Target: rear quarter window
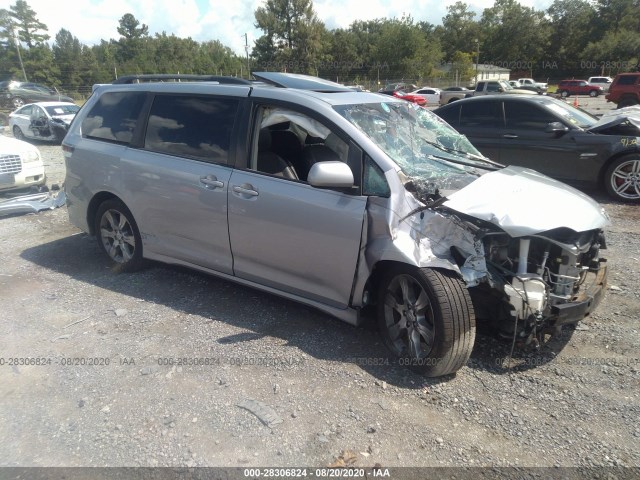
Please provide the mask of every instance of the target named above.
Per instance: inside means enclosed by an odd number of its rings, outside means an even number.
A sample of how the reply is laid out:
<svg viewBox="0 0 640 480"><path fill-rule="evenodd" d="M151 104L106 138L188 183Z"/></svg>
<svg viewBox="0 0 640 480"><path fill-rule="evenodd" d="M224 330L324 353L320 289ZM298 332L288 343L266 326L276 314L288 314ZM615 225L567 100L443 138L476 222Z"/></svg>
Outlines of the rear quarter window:
<svg viewBox="0 0 640 480"><path fill-rule="evenodd" d="M621 76L618 78L617 85L635 85L640 77L640 75L624 75L626 76Z"/></svg>
<svg viewBox="0 0 640 480"><path fill-rule="evenodd" d="M226 163L228 159L232 133L239 104L239 100L209 96L168 95L156 95L149 116L144 146L147 150L179 156L185 156L216 163Z"/></svg>
<svg viewBox="0 0 640 480"><path fill-rule="evenodd" d="M106 92L99 99L86 116L82 123L82 133L84 137L128 145L131 141L136 124L147 94L143 92Z"/></svg>

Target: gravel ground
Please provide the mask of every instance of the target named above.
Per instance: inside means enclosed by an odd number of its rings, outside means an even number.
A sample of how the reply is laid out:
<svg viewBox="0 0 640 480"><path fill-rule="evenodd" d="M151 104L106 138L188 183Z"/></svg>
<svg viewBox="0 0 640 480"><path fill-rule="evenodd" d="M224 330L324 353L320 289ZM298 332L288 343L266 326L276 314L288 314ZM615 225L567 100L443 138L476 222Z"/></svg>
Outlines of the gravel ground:
<svg viewBox="0 0 640 480"><path fill-rule="evenodd" d="M66 209L0 219L0 358L0 466L326 466L333 465L534 467L640 467L640 331L640 213L637 206L618 204L595 192L613 220L607 231L610 286L600 309L574 329L568 328L536 354L516 356L507 369L510 344L481 333L468 365L453 376L428 380L396 364L387 354L373 327L354 328L312 309L270 295L190 271L157 264L135 274L114 274L93 240L69 224ZM64 169L60 146L40 145L51 184L63 181ZM44 365L9 365L10 359L27 357Z"/></svg>

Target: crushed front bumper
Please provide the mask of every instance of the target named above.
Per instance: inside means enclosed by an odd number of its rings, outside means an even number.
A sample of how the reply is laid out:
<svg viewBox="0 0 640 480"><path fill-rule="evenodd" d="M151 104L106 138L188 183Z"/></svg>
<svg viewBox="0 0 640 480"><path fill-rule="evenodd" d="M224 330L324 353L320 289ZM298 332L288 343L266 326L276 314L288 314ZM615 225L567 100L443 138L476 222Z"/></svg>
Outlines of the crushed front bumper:
<svg viewBox="0 0 640 480"><path fill-rule="evenodd" d="M607 282L607 268L606 259L600 259L596 275L595 281L587 288L572 302L551 306L552 317L555 317L555 321L554 326L562 326L560 325L575 323L585 318L590 312L594 310L601 301L605 294Z"/></svg>

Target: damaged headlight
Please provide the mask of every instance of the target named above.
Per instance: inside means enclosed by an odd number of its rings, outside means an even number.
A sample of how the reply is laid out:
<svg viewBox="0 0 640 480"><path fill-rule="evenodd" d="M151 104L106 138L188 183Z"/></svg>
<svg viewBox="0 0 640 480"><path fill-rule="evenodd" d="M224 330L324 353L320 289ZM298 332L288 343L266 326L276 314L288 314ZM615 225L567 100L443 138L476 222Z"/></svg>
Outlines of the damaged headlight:
<svg viewBox="0 0 640 480"><path fill-rule="evenodd" d="M27 163L34 162L40 160L40 155L38 151L29 151L25 152L22 152L20 156L21 160L23 163Z"/></svg>

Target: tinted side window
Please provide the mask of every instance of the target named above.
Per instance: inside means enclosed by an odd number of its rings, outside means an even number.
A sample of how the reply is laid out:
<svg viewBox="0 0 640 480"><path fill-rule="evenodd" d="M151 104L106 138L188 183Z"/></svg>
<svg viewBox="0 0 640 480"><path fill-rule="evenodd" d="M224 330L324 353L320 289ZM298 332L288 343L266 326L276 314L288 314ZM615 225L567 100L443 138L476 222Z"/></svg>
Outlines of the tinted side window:
<svg viewBox="0 0 640 480"><path fill-rule="evenodd" d="M437 115L446 121L451 126L455 127L459 126L460 109L460 105L456 104L450 105L443 109L437 111Z"/></svg>
<svg viewBox="0 0 640 480"><path fill-rule="evenodd" d="M480 127L489 128L503 126L502 115L499 101L483 101L481 102L471 102L461 105L460 126L471 127Z"/></svg>
<svg viewBox="0 0 640 480"><path fill-rule="evenodd" d="M540 130L545 128L548 123L558 121L551 113L538 106L523 102L511 101L505 101L504 106L505 110L506 124L507 128L522 129L533 129Z"/></svg>
<svg viewBox="0 0 640 480"><path fill-rule="evenodd" d="M82 133L85 137L108 141L113 143L130 144L135 126L146 96L145 92L108 92L103 94L82 122Z"/></svg>
<svg viewBox="0 0 640 480"><path fill-rule="evenodd" d="M144 147L145 149L167 154L191 157L218 163L226 163L228 158L232 132L239 103L239 100L207 96L158 95L155 98L150 112Z"/></svg>
<svg viewBox="0 0 640 480"><path fill-rule="evenodd" d="M634 85L636 82L640 77L640 75L638 76L630 75L627 75L623 76L619 76L617 84L620 85Z"/></svg>

